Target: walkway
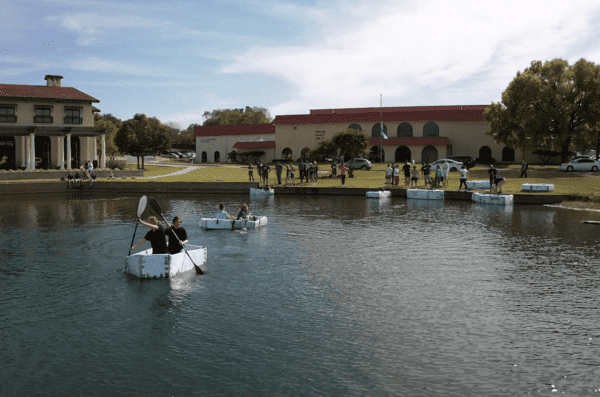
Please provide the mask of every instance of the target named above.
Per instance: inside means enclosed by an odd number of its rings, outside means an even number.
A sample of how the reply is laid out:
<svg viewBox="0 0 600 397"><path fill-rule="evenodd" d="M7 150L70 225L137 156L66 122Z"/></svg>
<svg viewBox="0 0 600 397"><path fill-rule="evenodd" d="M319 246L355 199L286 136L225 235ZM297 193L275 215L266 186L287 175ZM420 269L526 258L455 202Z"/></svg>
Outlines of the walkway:
<svg viewBox="0 0 600 397"><path fill-rule="evenodd" d="M200 166L191 166L181 170L171 173L157 176L143 177L138 177L135 179L154 179L172 176L181 175L182 175L201 168ZM181 165L169 165L161 164L161 166L181 167L179 166Z"/></svg>

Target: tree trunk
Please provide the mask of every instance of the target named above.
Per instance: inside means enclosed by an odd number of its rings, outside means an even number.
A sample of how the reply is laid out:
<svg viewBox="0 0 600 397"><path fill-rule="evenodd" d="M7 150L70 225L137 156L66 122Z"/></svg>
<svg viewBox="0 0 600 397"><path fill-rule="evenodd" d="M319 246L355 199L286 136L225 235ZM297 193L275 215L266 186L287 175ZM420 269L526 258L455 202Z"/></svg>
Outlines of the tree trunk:
<svg viewBox="0 0 600 397"><path fill-rule="evenodd" d="M142 170L144 170L144 157L145 157L142 153Z"/></svg>
<svg viewBox="0 0 600 397"><path fill-rule="evenodd" d="M137 160L137 169L141 168L140 167L140 160L139 155L136 156Z"/></svg>

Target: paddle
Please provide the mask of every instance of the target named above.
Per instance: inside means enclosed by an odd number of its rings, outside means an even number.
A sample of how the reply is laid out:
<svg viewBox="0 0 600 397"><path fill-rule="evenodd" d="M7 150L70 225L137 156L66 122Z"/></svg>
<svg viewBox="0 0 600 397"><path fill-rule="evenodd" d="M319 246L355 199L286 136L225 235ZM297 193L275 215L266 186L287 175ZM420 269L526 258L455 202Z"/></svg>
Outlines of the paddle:
<svg viewBox="0 0 600 397"><path fill-rule="evenodd" d="M160 214L163 219L170 228L171 226L163 214L161 209L159 205L155 199L151 198L150 200L150 204L154 211ZM186 250L178 236L174 232L173 234L177 239L182 247L183 250L187 255L193 264L195 268L197 274L204 274L202 270L200 268L194 261Z"/></svg>
<svg viewBox="0 0 600 397"><path fill-rule="evenodd" d="M142 214L145 209L147 202L147 198L146 196L142 196L139 202L137 213L138 222L136 222L136 226L134 232L133 239L132 237L132 242L130 245L128 257L129 256L131 255L131 248L133 245L135 238L136 231L139 224L139 218L140 220Z"/></svg>

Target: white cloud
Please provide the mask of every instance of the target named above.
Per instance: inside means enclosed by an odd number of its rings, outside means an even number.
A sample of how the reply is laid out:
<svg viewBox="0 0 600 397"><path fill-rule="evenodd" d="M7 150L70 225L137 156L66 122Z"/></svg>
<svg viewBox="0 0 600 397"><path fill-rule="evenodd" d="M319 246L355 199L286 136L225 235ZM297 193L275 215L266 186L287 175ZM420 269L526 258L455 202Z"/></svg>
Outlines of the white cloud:
<svg viewBox="0 0 600 397"><path fill-rule="evenodd" d="M516 72L529 66L531 60L546 60L570 56L581 42L588 41L596 32L590 19L599 9L600 4L594 1L580 1L576 7L567 2L523 1L511 0L498 3L470 1L429 1L399 6L397 2L380 3L367 9L359 4L339 2L337 7L324 12L319 8L311 15L317 15L314 20L323 22L321 37L315 37L309 45L288 47L255 47L234 57L233 61L221 70L225 73L260 73L273 76L292 83L297 88L294 99L273 107L274 115L286 110L295 113L306 113L308 109L295 107L310 103L325 107L377 106L380 92L388 99L389 107L399 103L410 105L414 98L443 98L449 104L484 100L481 93L495 92L494 101ZM452 101L452 95L445 95L444 90L452 93L458 85L463 93ZM390 98L397 103L389 103Z"/></svg>

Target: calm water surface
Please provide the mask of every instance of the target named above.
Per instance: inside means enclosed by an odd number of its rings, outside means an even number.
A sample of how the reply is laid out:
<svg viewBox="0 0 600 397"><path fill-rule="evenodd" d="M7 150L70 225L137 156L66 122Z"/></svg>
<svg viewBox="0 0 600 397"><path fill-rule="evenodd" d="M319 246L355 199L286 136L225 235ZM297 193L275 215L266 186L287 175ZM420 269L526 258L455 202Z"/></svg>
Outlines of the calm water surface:
<svg viewBox="0 0 600 397"><path fill-rule="evenodd" d="M600 322L598 226L581 224L584 219L600 220L600 214L536 206L508 208L467 203L408 202L404 199L370 200L360 197L278 197L250 202L248 196L156 196L168 218L182 215L191 243L208 247L208 269L203 277L190 272L169 280L134 281L122 272L132 236L139 197L93 197L76 195L0 198L0 395L99 396L432 396L598 395L600 391ZM252 214L269 216L268 227L249 231L204 231L197 226L200 218L212 214L221 201L234 213L241 202L248 202ZM146 232L139 227L136 241Z"/></svg>

